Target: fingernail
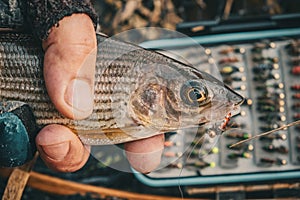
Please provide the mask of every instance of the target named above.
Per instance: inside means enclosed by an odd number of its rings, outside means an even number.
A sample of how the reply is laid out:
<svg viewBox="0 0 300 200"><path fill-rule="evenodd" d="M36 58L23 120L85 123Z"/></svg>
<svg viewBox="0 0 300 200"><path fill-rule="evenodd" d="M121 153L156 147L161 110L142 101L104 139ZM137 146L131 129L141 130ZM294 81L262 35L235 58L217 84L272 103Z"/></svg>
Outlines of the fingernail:
<svg viewBox="0 0 300 200"><path fill-rule="evenodd" d="M145 174L150 173L150 172L155 170L159 165L161 161L161 158L162 150L159 150L157 151L145 153L136 153L125 151L126 155L129 162L133 168L141 173Z"/></svg>
<svg viewBox="0 0 300 200"><path fill-rule="evenodd" d="M81 112L88 112L92 110L93 106L93 95L91 87L86 81L79 79L73 79L69 84L66 90L65 97L65 101L71 106L75 109Z"/></svg>
<svg viewBox="0 0 300 200"><path fill-rule="evenodd" d="M54 160L59 161L63 160L67 155L69 151L70 145L70 141L66 141L58 144L46 145L40 145L40 146L47 157L48 157Z"/></svg>

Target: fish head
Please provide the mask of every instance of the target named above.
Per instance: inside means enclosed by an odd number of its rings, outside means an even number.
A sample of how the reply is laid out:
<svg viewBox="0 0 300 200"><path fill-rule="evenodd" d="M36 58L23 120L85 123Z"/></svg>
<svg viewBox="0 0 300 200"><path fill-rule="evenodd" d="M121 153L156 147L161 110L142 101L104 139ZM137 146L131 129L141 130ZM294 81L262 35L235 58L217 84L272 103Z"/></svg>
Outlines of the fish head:
<svg viewBox="0 0 300 200"><path fill-rule="evenodd" d="M230 112L234 114L245 99L240 95L209 74L198 70L188 65L177 62L169 62L166 64L159 64L155 63L145 71L143 76L130 100L129 104L134 121L140 125L154 129L158 132L163 132L172 131L184 128L193 127L215 121L222 120Z"/></svg>

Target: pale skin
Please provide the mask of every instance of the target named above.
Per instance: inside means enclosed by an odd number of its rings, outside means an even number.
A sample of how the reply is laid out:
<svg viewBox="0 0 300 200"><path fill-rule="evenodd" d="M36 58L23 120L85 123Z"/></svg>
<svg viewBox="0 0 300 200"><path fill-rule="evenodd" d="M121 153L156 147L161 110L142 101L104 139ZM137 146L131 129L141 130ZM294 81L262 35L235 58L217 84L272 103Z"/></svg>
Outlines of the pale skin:
<svg viewBox="0 0 300 200"><path fill-rule="evenodd" d="M74 14L61 20L58 27L53 27L47 39L43 41L42 45L45 52L44 67L44 74L47 90L50 97L56 108L65 116L74 119L82 119L87 117L91 114L93 106L93 87L97 44L93 25L91 19L86 14ZM76 135L68 128L64 126L56 124L52 124L45 127L41 130L36 139L37 147L41 157L49 168L57 171L66 172L72 172L78 170L86 163L89 156L90 147L84 146ZM147 139L126 143L125 147L127 158L133 168L143 173L147 173L154 170L159 164L164 144L164 135L158 135Z"/></svg>

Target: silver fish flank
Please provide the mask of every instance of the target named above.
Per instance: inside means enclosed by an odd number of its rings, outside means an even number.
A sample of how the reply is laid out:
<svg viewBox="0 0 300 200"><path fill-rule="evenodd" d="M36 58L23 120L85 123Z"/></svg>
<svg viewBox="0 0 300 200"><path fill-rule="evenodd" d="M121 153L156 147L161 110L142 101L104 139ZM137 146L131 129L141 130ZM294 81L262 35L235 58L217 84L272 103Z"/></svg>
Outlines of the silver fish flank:
<svg viewBox="0 0 300 200"><path fill-rule="evenodd" d="M98 45L95 80L94 110L91 116L83 120L74 120L64 117L55 109L48 96L43 77L43 52L40 44L29 35L21 33L9 33L1 32L0 37L0 101L23 102L29 105L32 109L40 127L54 123L66 125L76 133L85 144L96 145L116 144L149 137L166 132L216 121L221 121L226 114L239 107L243 101L243 97L227 87L213 76L170 58L154 51L146 50L135 45L97 35Z"/></svg>

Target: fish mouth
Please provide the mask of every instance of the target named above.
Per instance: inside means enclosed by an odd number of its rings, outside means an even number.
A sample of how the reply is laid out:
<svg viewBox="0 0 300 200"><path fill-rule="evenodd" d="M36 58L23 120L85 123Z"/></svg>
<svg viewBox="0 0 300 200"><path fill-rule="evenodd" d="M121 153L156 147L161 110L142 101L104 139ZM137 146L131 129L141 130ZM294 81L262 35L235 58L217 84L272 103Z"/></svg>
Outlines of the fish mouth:
<svg viewBox="0 0 300 200"><path fill-rule="evenodd" d="M241 105L242 105L245 100L245 98L238 93L236 92L226 85L224 85L224 86L228 92L227 95L227 97L230 103L231 103L235 106L233 107L237 107Z"/></svg>
<svg viewBox="0 0 300 200"><path fill-rule="evenodd" d="M226 92L226 99L223 98L222 101L218 99L214 102L213 100L210 105L211 106L207 106L200 112L205 113L210 112L207 114L215 117L212 117L216 120L221 120L229 113L231 113L232 117L240 113L240 105L242 105L245 100L245 98L238 93L233 90L229 87L225 85L224 85ZM212 121L208 118L207 117L205 121L202 117L198 122L200 124L204 124L209 122ZM212 111L211 112L212 106L214 111Z"/></svg>

